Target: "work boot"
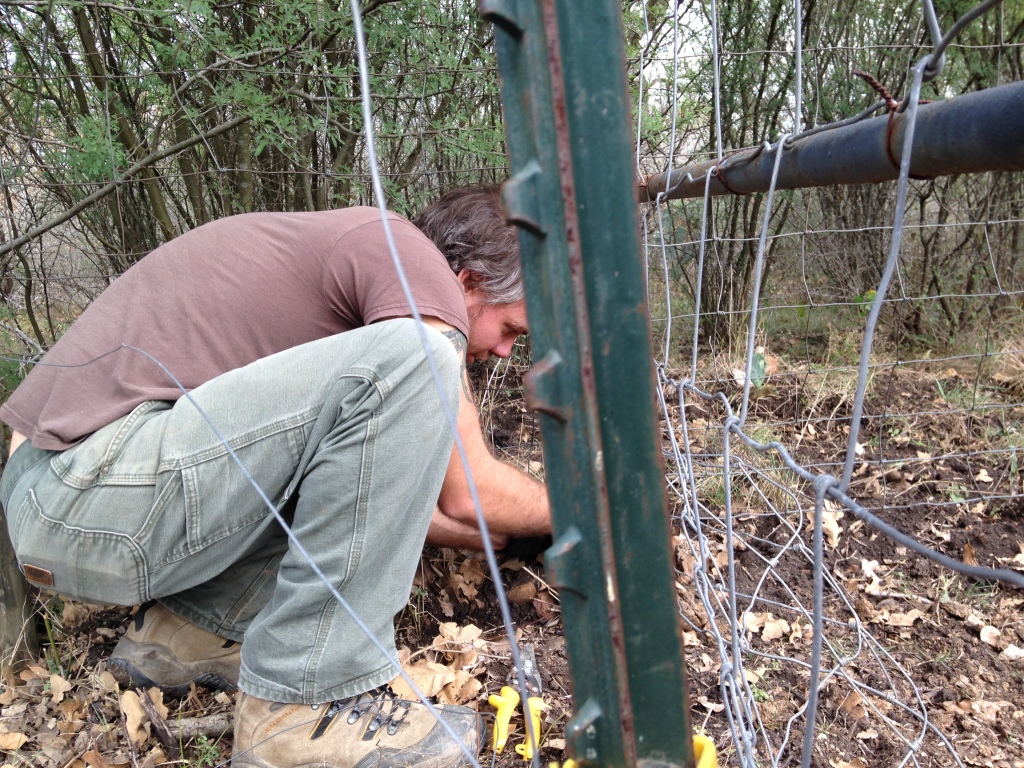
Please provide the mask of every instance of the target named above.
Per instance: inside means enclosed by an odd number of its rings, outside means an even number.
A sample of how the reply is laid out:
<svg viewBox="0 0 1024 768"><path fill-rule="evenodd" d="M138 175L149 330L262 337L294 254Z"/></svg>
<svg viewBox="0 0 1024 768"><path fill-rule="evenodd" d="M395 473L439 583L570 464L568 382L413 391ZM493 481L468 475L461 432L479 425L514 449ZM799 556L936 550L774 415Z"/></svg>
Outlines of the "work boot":
<svg viewBox="0 0 1024 768"><path fill-rule="evenodd" d="M240 663L240 643L222 638L179 617L158 603L152 602L140 607L127 631L116 646L108 662L111 671L122 684L143 687L158 687L173 698L187 695L192 683L217 690L234 691L237 686Z"/></svg>
<svg viewBox="0 0 1024 768"><path fill-rule="evenodd" d="M437 706L437 711L459 738L456 742L422 703L399 699L385 685L364 694L327 704L313 705L274 703L242 693L236 709L232 766L238 768L395 768L399 766L417 766L423 768L456 768L472 764L459 747L460 741L474 757L479 751L479 716L474 710L459 706Z"/></svg>

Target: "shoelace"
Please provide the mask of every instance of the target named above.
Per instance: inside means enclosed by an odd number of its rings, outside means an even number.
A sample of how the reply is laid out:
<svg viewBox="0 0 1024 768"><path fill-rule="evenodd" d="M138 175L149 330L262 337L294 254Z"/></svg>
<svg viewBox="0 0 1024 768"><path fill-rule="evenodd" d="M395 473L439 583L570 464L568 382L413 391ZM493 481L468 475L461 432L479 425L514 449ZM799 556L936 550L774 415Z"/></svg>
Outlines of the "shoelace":
<svg viewBox="0 0 1024 768"><path fill-rule="evenodd" d="M375 708L378 708L363 731L362 740L371 740L381 728L387 725L387 735L394 736L407 717L412 703L398 697L385 686L356 697L333 702L324 717L330 718L350 707L346 722L350 725L354 725Z"/></svg>

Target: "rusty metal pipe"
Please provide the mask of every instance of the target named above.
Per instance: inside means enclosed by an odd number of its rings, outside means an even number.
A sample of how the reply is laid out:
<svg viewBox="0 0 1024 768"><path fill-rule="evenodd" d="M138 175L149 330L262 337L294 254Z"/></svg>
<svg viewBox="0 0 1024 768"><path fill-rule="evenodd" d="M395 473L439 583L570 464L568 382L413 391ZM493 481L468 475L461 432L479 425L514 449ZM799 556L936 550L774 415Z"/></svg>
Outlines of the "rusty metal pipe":
<svg viewBox="0 0 1024 768"><path fill-rule="evenodd" d="M1024 170L1024 82L1017 82L919 106L911 160L911 177L928 178L952 174ZM798 139L785 149L776 188L783 189L849 184L876 183L897 179L907 115L903 112L888 115L868 119ZM768 191L775 157L760 147L739 152L725 158L710 182L710 195L743 194ZM638 200L646 203L668 189L663 199L702 198L705 188L704 174L719 164L714 159L654 175L638 185Z"/></svg>

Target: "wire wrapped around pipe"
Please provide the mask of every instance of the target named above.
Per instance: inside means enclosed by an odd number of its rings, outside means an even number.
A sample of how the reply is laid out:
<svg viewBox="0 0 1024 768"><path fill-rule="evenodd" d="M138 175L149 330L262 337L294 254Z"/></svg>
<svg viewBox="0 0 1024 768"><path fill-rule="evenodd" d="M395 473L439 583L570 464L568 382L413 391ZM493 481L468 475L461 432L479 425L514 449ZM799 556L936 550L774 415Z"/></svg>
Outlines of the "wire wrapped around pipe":
<svg viewBox="0 0 1024 768"><path fill-rule="evenodd" d="M1024 143L1020 139L1020 126L1024 124L1024 82L1017 82L919 106L912 154L911 175L924 178L963 173L1024 170ZM901 147L906 114L896 114L890 131L888 114L810 134L787 144L775 189L788 189L846 184L878 183L895 179L898 175L886 147ZM730 155L723 164L728 170L728 189L717 176L711 179L710 195L746 194L768 190L775 159L758 147ZM662 199L703 197L705 186L702 175L720 162L715 159L652 175L638 186L638 200L647 203L662 193Z"/></svg>

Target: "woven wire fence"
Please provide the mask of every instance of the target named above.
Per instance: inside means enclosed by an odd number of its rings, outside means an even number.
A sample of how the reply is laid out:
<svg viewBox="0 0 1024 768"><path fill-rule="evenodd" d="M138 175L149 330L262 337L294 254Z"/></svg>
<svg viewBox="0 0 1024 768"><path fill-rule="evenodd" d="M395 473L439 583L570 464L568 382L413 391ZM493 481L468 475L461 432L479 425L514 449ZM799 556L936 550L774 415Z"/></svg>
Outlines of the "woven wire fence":
<svg viewBox="0 0 1024 768"><path fill-rule="evenodd" d="M941 514L1019 514L1022 389L1019 244L1024 188L1009 174L914 182L904 175L898 184L686 202L660 200L644 209L653 323L662 388L668 486L679 531L680 588L699 723L717 738L727 760L743 765L827 765L841 757L812 749L836 703L890 735L887 764L964 765L957 748L933 723L928 693L865 614L857 582L873 600L891 590L891 564L837 556L871 508L897 523ZM112 278L163 240L212 218L253 209L310 209L374 202L371 179L376 171L390 206L408 213L449 185L501 180L506 172L489 32L467 2L367 3L367 53L353 45L348 10L314 3L266 4L259 25L240 8L197 9L195 16L150 4L77 7L0 2L5 39L4 105L11 119L0 132L4 202L3 280L5 351L29 360L38 355ZM796 4L781 1L752 7L736 4L626 3L626 29L637 101L637 164L640 177L763 142L778 156L780 139L859 114L882 94L855 67L914 109L917 102L1022 78L1021 9L997 4L958 32L936 77L922 65L970 7L919 10L903 2ZM483 408L517 402L509 391L519 371L501 365L488 373ZM360 69L369 73L378 151L371 157L361 115ZM898 546L949 544L950 530L939 523ZM963 430L944 441L920 426L938 414ZM769 685L785 669L793 669L791 696L774 695ZM19 362L0 371L11 387L19 377ZM417 28L396 46L395 24ZM887 616L915 624L909 606ZM970 560L958 543L953 564ZM928 495L905 492L930 482Z"/></svg>
<svg viewBox="0 0 1024 768"><path fill-rule="evenodd" d="M909 179L909 138L896 184L775 192L738 197L712 199L707 191L716 169L686 179L704 186L704 198L683 202L659 196L644 211L649 288L664 420L663 441L675 521L681 611L687 629L695 720L737 765L964 765L986 755L935 725L952 723L941 696L899 645L929 622L940 623L940 603L956 601L950 588L994 590L995 575L1021 586L1024 557L1017 556L1023 490L1018 458L1024 441L1021 326L1022 268L1016 244L1022 226L1020 177L1002 173L932 180ZM761 144L776 168L795 141L843 123L898 109L912 124L924 91L933 99L1021 79L1021 10L991 2L954 8L901 4L745 4L713 1L644 14L645 34L636 44L641 98L637 116L637 162L640 178L711 159L724 168L732 152ZM1012 547L981 556L957 530L969 516L1006 525ZM1011 676L1020 640L990 649ZM918 595L897 586L900 569L921 575ZM1020 762L1011 737L986 756Z"/></svg>

